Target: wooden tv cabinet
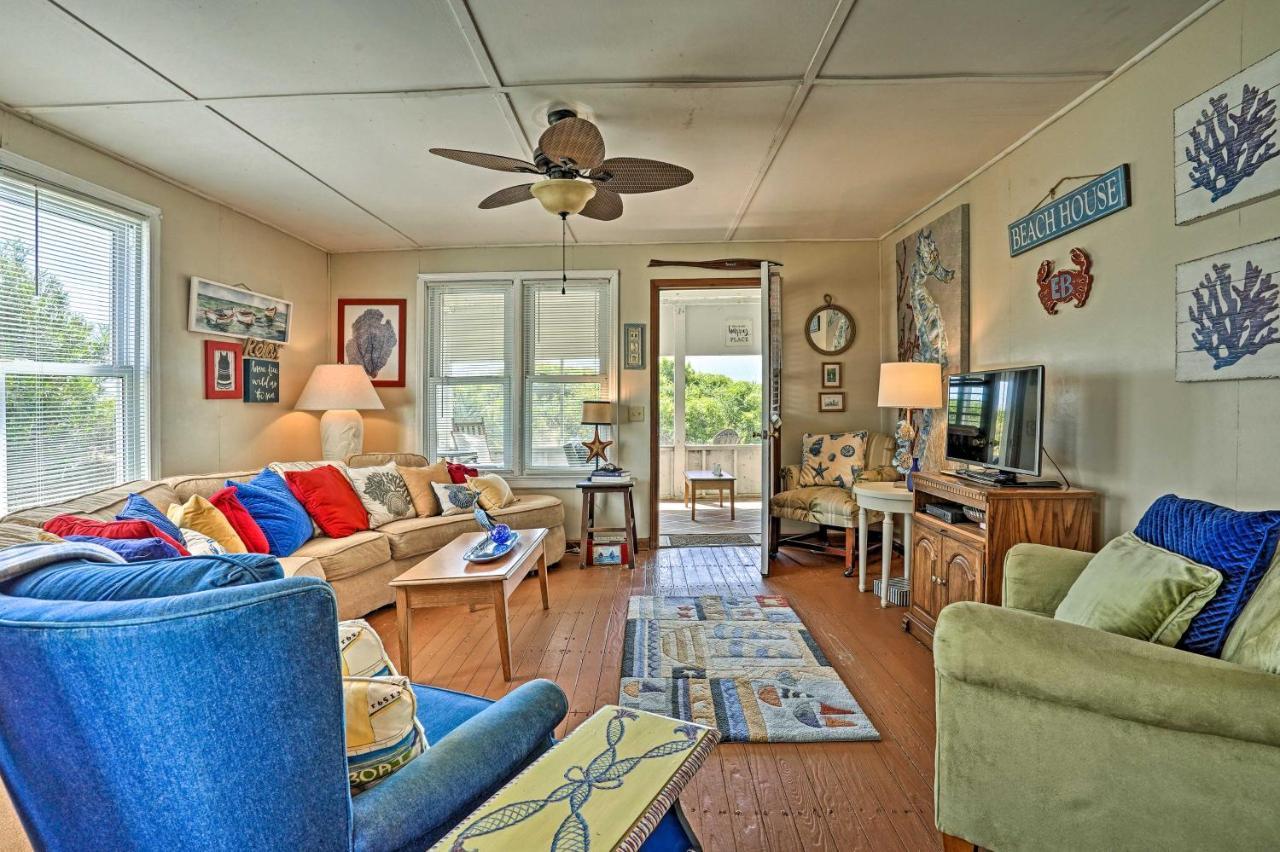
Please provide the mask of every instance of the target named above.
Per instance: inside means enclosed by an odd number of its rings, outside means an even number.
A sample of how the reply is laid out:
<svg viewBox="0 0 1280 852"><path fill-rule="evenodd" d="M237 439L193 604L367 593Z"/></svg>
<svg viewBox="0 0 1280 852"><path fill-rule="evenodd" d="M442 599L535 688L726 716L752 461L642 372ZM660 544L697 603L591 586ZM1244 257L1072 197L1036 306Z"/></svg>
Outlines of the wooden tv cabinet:
<svg viewBox="0 0 1280 852"><path fill-rule="evenodd" d="M914 508L911 541L903 544L911 548L910 602L902 627L930 646L938 614L945 605L958 601L975 601L1000 605L1005 553L1015 544L1029 542L1087 551L1094 550L1097 492L1076 488L1016 488L989 486L939 472L914 474ZM986 512L985 529L974 522L948 523L925 512L925 505L940 502L969 506Z"/></svg>

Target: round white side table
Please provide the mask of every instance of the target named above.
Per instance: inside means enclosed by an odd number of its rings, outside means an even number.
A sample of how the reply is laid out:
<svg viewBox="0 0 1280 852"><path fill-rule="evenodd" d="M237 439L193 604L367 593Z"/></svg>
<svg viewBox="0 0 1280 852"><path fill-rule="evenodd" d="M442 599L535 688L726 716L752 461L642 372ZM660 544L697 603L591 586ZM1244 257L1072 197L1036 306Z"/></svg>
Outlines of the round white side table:
<svg viewBox="0 0 1280 852"><path fill-rule="evenodd" d="M858 527L859 573L858 589L862 592L866 591L868 511L881 511L884 515L882 530L881 606L887 608L891 560L893 551L893 514L903 515L904 559L904 578L910 582L913 495L902 483L884 482L869 482L854 485L852 489L859 507Z"/></svg>

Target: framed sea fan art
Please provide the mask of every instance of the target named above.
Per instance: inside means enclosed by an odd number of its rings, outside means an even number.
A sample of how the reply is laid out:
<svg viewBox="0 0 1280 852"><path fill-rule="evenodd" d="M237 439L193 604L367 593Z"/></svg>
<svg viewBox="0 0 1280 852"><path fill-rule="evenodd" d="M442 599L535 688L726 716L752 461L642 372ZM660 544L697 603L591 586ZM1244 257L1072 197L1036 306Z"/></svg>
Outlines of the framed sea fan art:
<svg viewBox="0 0 1280 852"><path fill-rule="evenodd" d="M1179 264L1176 269L1176 380L1197 381L1280 377L1280 237Z"/></svg>
<svg viewBox="0 0 1280 852"><path fill-rule="evenodd" d="M375 387L405 387L407 299L339 299L337 310L337 363L361 365Z"/></svg>
<svg viewBox="0 0 1280 852"><path fill-rule="evenodd" d="M1175 222L1182 225L1280 192L1280 120L1277 116L1277 100L1280 96L1280 50L1183 104L1174 110Z"/></svg>

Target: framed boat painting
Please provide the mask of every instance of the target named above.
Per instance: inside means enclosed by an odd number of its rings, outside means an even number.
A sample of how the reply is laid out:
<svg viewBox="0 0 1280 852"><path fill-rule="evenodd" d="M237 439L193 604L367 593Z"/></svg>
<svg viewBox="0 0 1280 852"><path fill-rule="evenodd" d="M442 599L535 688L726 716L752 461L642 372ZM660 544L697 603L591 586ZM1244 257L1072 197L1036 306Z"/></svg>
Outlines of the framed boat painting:
<svg viewBox="0 0 1280 852"><path fill-rule="evenodd" d="M336 361L343 364L357 364L363 367L375 387L405 387L406 337L407 299L339 299L337 308L338 328Z"/></svg>
<svg viewBox="0 0 1280 852"><path fill-rule="evenodd" d="M197 333L266 340L286 345L290 340L292 315L292 302L193 276L190 285L188 330Z"/></svg>

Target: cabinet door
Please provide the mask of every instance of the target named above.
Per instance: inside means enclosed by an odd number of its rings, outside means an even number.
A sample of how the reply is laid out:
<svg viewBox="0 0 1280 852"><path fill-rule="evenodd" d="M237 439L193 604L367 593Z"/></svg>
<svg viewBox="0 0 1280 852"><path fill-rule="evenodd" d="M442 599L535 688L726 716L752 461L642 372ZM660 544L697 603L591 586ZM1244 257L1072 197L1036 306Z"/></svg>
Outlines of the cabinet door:
<svg viewBox="0 0 1280 852"><path fill-rule="evenodd" d="M940 566L940 544L941 538L938 533L923 524L914 523L912 536L911 605L921 611L931 619L935 619L939 608L938 596L939 586L937 582Z"/></svg>
<svg viewBox="0 0 1280 852"><path fill-rule="evenodd" d="M983 557L983 552L981 548L945 537L941 541L941 567L938 573L941 593L938 608L957 601L982 601L980 581Z"/></svg>

